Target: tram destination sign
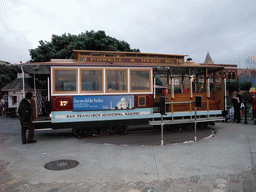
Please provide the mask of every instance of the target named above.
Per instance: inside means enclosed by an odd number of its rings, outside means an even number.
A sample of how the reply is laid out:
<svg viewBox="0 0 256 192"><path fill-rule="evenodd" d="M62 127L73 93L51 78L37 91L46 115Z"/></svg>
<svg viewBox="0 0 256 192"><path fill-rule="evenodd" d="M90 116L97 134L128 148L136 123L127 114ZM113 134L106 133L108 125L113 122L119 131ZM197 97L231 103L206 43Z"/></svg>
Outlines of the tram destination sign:
<svg viewBox="0 0 256 192"><path fill-rule="evenodd" d="M112 95L114 96L74 96L73 99L73 110L76 111L84 111L101 110L105 110L124 109L133 109L134 107L134 96L132 95L120 95L116 96Z"/></svg>
<svg viewBox="0 0 256 192"><path fill-rule="evenodd" d="M88 57L86 58L87 62L113 62L130 63L158 63L173 64L177 64L177 60L175 59L152 59L144 58L146 59L134 58L110 58L94 57Z"/></svg>

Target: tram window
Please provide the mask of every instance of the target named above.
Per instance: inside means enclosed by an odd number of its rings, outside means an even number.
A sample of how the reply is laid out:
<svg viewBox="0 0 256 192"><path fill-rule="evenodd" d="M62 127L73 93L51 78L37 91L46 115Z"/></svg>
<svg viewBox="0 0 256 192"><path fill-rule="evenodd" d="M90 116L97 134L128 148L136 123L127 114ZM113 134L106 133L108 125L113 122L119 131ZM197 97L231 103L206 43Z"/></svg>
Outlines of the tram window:
<svg viewBox="0 0 256 192"><path fill-rule="evenodd" d="M81 89L83 91L96 92L94 91L101 92L102 92L102 70L88 69L82 69L81 72L81 81L82 79L81 86L82 86Z"/></svg>
<svg viewBox="0 0 256 192"><path fill-rule="evenodd" d="M123 92L127 92L127 70L110 70L110 69L106 71L107 73L106 77L107 87L107 92L117 92L115 91Z"/></svg>
<svg viewBox="0 0 256 192"><path fill-rule="evenodd" d="M54 83L53 87L54 89L54 93L59 93L64 92L62 93L73 92L71 93L77 92L77 70L75 69L54 69Z"/></svg>
<svg viewBox="0 0 256 192"><path fill-rule="evenodd" d="M132 69L131 72L131 91L143 91L141 92L150 91L151 89L151 83L150 70L138 70Z"/></svg>

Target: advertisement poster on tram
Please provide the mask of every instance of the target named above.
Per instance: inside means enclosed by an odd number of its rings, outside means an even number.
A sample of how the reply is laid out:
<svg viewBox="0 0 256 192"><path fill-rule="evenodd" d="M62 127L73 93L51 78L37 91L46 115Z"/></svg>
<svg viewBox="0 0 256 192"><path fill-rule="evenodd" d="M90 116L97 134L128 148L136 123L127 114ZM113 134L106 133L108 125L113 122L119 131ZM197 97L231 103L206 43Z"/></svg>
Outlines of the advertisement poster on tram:
<svg viewBox="0 0 256 192"><path fill-rule="evenodd" d="M116 96L74 96L73 99L73 110L76 111L84 111L99 110L103 110L132 109L134 108L134 96L132 95L121 95Z"/></svg>

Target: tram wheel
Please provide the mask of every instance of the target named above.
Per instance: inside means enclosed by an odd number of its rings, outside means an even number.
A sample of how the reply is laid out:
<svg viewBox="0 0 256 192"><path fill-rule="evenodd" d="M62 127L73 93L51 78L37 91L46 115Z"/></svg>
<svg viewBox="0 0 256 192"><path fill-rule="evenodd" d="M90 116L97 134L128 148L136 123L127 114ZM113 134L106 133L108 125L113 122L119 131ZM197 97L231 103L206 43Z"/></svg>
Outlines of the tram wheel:
<svg viewBox="0 0 256 192"><path fill-rule="evenodd" d="M84 133L83 129L76 127L77 128L72 128L72 131L76 137L81 138L82 137Z"/></svg>
<svg viewBox="0 0 256 192"><path fill-rule="evenodd" d="M114 129L116 134L122 134L126 132L128 128L128 126L121 126L117 127Z"/></svg>
<svg viewBox="0 0 256 192"><path fill-rule="evenodd" d="M89 136L93 134L93 132L92 128L88 127L87 126L84 130L84 136Z"/></svg>

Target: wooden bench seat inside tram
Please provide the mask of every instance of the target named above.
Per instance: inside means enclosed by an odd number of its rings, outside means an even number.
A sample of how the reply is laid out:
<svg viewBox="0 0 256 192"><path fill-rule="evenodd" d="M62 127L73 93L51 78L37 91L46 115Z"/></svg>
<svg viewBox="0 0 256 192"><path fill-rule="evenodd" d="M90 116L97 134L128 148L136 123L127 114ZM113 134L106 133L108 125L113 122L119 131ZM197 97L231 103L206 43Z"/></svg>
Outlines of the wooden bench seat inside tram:
<svg viewBox="0 0 256 192"><path fill-rule="evenodd" d="M165 96L167 97L167 102L180 102L191 101L195 101L195 96L202 96L202 103L203 107L197 107L198 112L199 111L203 110L207 110L207 100L206 93L194 93L193 98L194 99L190 99L190 94L186 93L177 93L179 94L175 94L174 100L171 100L171 94L166 94ZM219 110L220 108L220 100L215 100L215 97L213 93L212 92L209 101L209 110ZM190 111L190 103L185 103L181 104L173 104L173 111L175 112ZM156 95L155 103L157 106L160 101L160 97L165 95ZM171 112L172 110L172 105L170 104L166 107L167 112ZM192 103L191 106L191 110L194 111L195 107L194 103Z"/></svg>

